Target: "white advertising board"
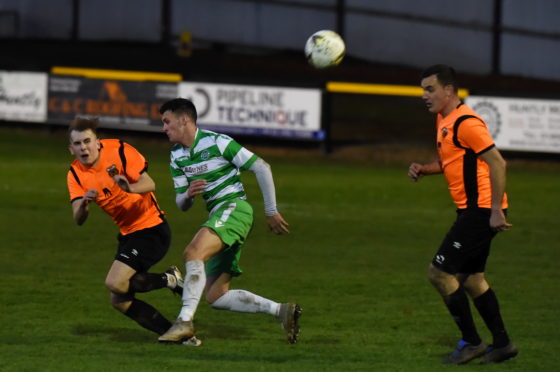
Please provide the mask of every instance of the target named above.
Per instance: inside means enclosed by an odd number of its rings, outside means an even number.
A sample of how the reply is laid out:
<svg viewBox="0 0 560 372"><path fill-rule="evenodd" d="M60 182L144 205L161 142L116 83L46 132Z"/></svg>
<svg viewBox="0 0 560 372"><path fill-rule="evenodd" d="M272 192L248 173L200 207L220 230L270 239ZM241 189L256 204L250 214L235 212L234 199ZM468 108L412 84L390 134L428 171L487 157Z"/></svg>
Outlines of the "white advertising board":
<svg viewBox="0 0 560 372"><path fill-rule="evenodd" d="M225 133L322 140L324 136L321 126L321 89L290 88L282 87L221 84L197 82L181 82L179 86L179 96L192 100L198 110L198 123L201 127Z"/></svg>
<svg viewBox="0 0 560 372"><path fill-rule="evenodd" d="M466 100L466 104L479 114L487 124L497 147L504 150L541 152L560 152L560 100L533 99L479 96L469 96Z"/></svg>
<svg viewBox="0 0 560 372"><path fill-rule="evenodd" d="M47 115L47 83L48 75L44 73L22 72L14 72L0 71L0 120L7 120L37 122L42 122L46 121Z"/></svg>

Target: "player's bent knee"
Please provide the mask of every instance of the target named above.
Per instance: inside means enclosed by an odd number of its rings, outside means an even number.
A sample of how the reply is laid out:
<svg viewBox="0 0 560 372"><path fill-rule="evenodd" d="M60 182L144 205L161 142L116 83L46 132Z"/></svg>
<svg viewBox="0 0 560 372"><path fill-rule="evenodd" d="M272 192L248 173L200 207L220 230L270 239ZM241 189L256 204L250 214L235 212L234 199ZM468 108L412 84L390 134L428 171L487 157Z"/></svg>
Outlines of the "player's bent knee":
<svg viewBox="0 0 560 372"><path fill-rule="evenodd" d="M436 268L432 265L431 264L428 270L427 277L427 278L429 282L433 285L440 283L443 279L441 270L440 270Z"/></svg>
<svg viewBox="0 0 560 372"><path fill-rule="evenodd" d="M448 292L453 291L458 284L454 276L445 272L444 272L432 265L431 264L428 273L428 280L442 295L449 294Z"/></svg>
<svg viewBox="0 0 560 372"><path fill-rule="evenodd" d="M128 281L124 281L106 280L105 285L108 290L113 293L120 294L124 294L128 292L128 289L129 285Z"/></svg>
<svg viewBox="0 0 560 372"><path fill-rule="evenodd" d="M183 254L185 261L198 260L202 260L201 255L202 249L198 246L193 244L189 244L186 248Z"/></svg>
<svg viewBox="0 0 560 372"><path fill-rule="evenodd" d="M190 261L189 258L189 256L193 255L191 254L193 253L189 253L189 247L187 246L183 252L183 261L188 262L186 261Z"/></svg>
<svg viewBox="0 0 560 372"><path fill-rule="evenodd" d="M464 287L472 298L476 298L484 293L489 289L489 285L486 280L483 273L479 273L468 276L463 283Z"/></svg>

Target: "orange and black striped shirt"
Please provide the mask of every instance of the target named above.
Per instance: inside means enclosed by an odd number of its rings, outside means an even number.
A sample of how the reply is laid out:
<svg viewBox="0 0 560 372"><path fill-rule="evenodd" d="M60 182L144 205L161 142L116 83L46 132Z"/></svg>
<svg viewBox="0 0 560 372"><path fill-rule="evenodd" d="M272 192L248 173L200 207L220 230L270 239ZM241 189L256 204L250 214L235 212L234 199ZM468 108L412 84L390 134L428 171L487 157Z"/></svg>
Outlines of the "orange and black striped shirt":
<svg viewBox="0 0 560 372"><path fill-rule="evenodd" d="M437 147L443 171L446 178L451 196L458 209L473 208L491 208L491 184L489 166L478 156L492 149L495 145L486 125L476 112L462 103L457 108L444 118L440 113L437 117ZM502 208L507 208L507 194L503 195Z"/></svg>

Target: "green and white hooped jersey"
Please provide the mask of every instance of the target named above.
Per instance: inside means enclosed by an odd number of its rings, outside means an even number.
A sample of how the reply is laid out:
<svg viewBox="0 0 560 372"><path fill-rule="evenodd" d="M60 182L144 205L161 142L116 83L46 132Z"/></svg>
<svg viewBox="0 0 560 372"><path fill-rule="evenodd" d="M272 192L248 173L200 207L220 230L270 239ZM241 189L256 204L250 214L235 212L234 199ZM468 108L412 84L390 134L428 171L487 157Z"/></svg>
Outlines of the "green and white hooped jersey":
<svg viewBox="0 0 560 372"><path fill-rule="evenodd" d="M199 179L205 179L208 183L202 196L206 203L209 212L225 201L237 198L246 199L246 195L240 179L240 171L248 169L259 157L243 147L229 136L198 128L193 145L189 148L177 143L171 150L170 170L176 193L185 193L188 189L190 182Z"/></svg>

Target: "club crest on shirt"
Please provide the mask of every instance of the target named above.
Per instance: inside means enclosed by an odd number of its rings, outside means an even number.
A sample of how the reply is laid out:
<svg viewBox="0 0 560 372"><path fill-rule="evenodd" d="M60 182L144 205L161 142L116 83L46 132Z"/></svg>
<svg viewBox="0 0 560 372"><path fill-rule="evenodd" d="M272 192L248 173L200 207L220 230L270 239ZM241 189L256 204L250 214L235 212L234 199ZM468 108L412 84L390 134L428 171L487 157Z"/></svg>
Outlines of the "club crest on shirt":
<svg viewBox="0 0 560 372"><path fill-rule="evenodd" d="M107 167L107 171L110 177L114 177L115 176L118 174L118 170L116 166L117 165L111 165L108 169Z"/></svg>
<svg viewBox="0 0 560 372"><path fill-rule="evenodd" d="M445 138L446 137L448 133L448 129L447 128L443 128L442 131L442 138Z"/></svg>
<svg viewBox="0 0 560 372"><path fill-rule="evenodd" d="M209 152L207 150L203 150L201 153L201 159L203 160L207 160L209 157Z"/></svg>

